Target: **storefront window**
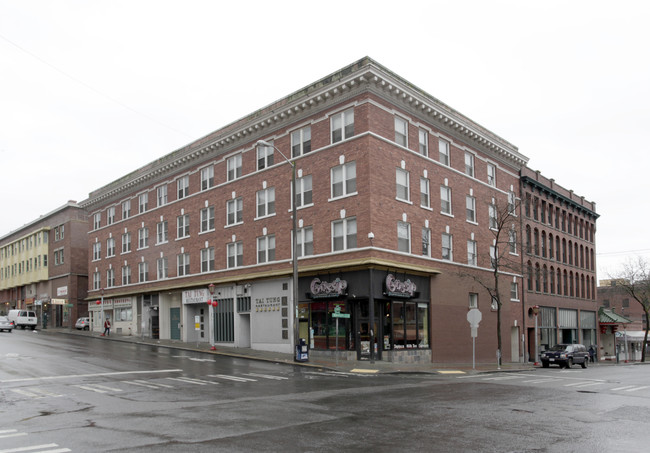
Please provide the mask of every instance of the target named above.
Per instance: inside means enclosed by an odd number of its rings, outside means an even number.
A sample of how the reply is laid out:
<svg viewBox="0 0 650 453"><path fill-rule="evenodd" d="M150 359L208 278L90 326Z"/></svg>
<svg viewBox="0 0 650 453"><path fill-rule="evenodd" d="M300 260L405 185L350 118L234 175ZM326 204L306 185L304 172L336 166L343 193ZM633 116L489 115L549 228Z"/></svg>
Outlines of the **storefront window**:
<svg viewBox="0 0 650 453"><path fill-rule="evenodd" d="M115 309L114 311L114 315L115 317L114 322L127 321L133 321L132 308L124 308L122 309Z"/></svg>
<svg viewBox="0 0 650 453"><path fill-rule="evenodd" d="M417 308L418 336L419 344L418 344L420 348L429 348L429 329L428 308L427 304L420 303Z"/></svg>
<svg viewBox="0 0 650 453"><path fill-rule="evenodd" d="M389 325L388 332L392 332L394 349L429 348L428 315L428 308L427 304L418 304L411 302L392 302L391 319L385 320L385 326L392 321L392 330ZM390 349L386 345L386 336L391 334L385 331L384 334L384 349Z"/></svg>
<svg viewBox="0 0 650 453"><path fill-rule="evenodd" d="M336 319L332 315L335 311L336 306L339 306L341 313L346 313L346 306L345 302L339 301L333 302L314 302L310 304L311 310L311 325L313 329L314 348L323 350L328 349L332 350L336 349L336 339L337 335L336 326ZM348 319L344 318L339 318L338 341L338 350L346 350L346 340L348 328Z"/></svg>

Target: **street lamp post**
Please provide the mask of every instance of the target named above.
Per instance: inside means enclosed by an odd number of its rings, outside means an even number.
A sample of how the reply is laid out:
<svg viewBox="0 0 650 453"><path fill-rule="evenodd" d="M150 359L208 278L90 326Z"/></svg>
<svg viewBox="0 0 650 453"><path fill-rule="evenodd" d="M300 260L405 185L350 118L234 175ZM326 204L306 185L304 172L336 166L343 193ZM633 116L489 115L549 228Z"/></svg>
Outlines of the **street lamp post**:
<svg viewBox="0 0 650 453"><path fill-rule="evenodd" d="M298 299L299 295L298 288L298 280L297 233L297 200L296 177L296 169L295 162L290 160L273 144L263 140L258 140L256 145L261 146L271 147L278 151L283 158L292 166L292 190L293 194L292 205L292 227L293 231L292 246L292 262L293 266L292 279L292 301L291 308L293 315L293 333L292 343L294 350L294 358L295 356L295 349L299 343L298 312Z"/></svg>
<svg viewBox="0 0 650 453"><path fill-rule="evenodd" d="M211 346L211 350L216 350L214 342L214 326L213 322L214 312L213 307L216 307L217 305L214 300L215 285L211 282L209 286L208 284L208 289L210 294L210 298L208 302L209 314L209 320L208 324L209 334L209 341Z"/></svg>
<svg viewBox="0 0 650 453"><path fill-rule="evenodd" d="M100 289L101 299L101 319L102 325L101 323L99 328L104 329L105 322L104 305L104 289L102 288ZM102 334L100 335L104 336L104 330L102 330Z"/></svg>

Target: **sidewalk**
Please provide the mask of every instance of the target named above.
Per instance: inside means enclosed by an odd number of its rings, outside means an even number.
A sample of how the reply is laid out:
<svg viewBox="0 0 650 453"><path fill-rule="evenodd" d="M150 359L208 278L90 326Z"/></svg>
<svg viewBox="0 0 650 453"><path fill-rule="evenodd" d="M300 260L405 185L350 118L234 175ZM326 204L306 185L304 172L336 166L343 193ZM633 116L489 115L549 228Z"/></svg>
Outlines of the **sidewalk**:
<svg viewBox="0 0 650 453"><path fill-rule="evenodd" d="M537 368L531 363L505 363L498 369L496 364L478 363L474 369L471 363L438 364L434 363L416 364L411 364L376 361L372 363L368 361L351 361L341 360L337 362L335 358L324 358L311 355L307 362L295 362L293 354L242 348L217 346L215 350L211 350L209 343L188 343L177 340L160 340L137 336L125 336L114 334L108 337L102 336L97 332L91 332L65 328L49 328L38 332L48 335L74 335L94 338L101 341L117 341L150 345L238 358L288 364L292 365L339 372L367 374L416 373L423 373L440 375L447 374L470 374L496 372L531 371Z"/></svg>

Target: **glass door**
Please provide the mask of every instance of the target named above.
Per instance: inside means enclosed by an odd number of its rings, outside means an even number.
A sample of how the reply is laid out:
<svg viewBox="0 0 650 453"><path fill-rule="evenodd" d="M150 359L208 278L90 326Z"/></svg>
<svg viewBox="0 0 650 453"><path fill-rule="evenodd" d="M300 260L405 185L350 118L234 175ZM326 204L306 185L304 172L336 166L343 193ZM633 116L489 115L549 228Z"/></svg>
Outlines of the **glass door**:
<svg viewBox="0 0 650 453"><path fill-rule="evenodd" d="M355 322L355 341L357 356L357 360L370 360L371 347L374 349L374 358L381 361L381 352L382 348L378 348L377 342L378 338L382 338L380 329L379 320L381 316L379 304L375 303L375 307L374 319L370 319L369 311L369 301L363 300L357 303L354 310Z"/></svg>

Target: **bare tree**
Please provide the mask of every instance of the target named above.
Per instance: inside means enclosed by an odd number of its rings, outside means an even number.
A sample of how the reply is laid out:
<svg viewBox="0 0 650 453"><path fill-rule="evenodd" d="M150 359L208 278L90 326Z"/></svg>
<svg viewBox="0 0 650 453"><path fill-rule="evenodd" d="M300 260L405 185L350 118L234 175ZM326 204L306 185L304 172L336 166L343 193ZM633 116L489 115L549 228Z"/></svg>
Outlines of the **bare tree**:
<svg viewBox="0 0 650 453"><path fill-rule="evenodd" d="M641 361L645 362L648 339L648 335L650 330L650 265L643 257L639 256L635 259L629 259L623 266L621 271L617 275L609 277L616 280L616 286L623 289L622 290L628 295L638 302L643 309L645 317L645 332L643 344Z"/></svg>

